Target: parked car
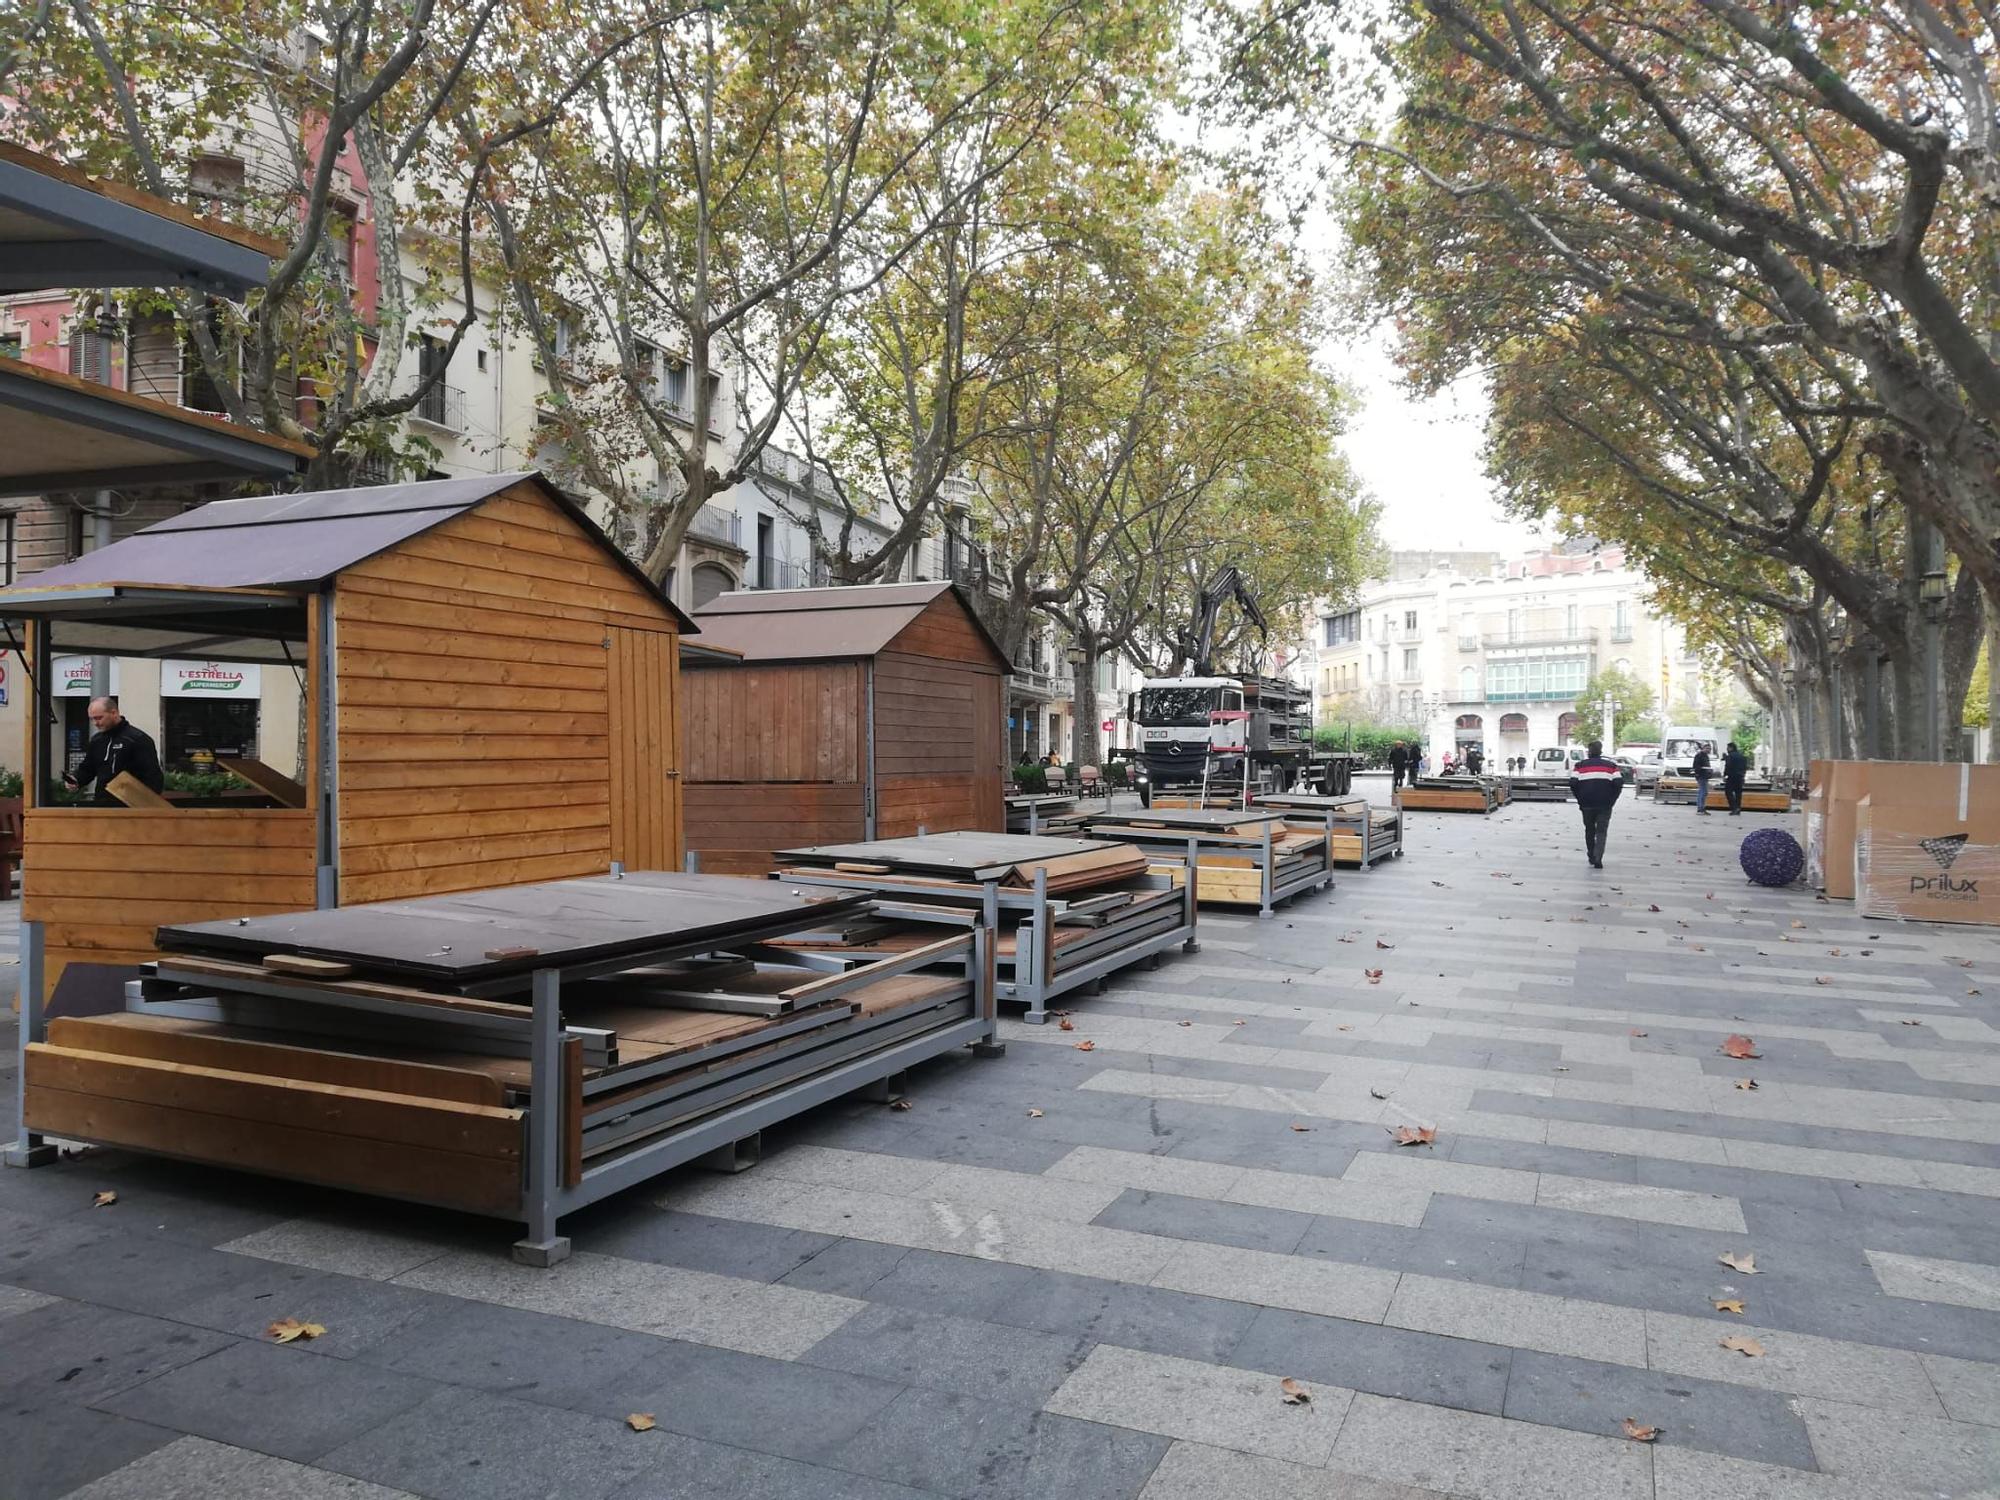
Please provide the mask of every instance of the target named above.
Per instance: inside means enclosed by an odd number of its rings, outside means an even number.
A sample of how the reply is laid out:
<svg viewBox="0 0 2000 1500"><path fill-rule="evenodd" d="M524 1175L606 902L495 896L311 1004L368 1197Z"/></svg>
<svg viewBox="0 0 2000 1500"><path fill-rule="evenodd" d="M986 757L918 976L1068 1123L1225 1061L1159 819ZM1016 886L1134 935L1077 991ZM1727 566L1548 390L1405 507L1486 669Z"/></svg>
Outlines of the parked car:
<svg viewBox="0 0 2000 1500"><path fill-rule="evenodd" d="M1610 757L1619 768L1622 780L1625 784L1630 785L1635 783L1638 762L1631 757L1623 754L1617 754Z"/></svg>
<svg viewBox="0 0 2000 1500"><path fill-rule="evenodd" d="M1646 751L1639 756L1632 779L1636 788L1645 789L1654 788L1664 771L1665 763L1662 751L1655 749Z"/></svg>

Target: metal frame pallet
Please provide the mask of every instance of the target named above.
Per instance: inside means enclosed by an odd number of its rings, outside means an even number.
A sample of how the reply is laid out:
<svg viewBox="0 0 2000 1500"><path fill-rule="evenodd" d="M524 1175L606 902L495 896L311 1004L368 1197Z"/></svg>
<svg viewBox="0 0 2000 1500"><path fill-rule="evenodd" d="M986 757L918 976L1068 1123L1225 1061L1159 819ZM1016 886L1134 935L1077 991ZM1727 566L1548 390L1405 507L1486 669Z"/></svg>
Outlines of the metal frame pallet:
<svg viewBox="0 0 2000 1500"><path fill-rule="evenodd" d="M1133 844L1148 849L1186 848L1194 865L1187 876L1198 888L1201 883L1199 857L1204 853L1232 859L1249 858L1258 876L1258 899L1254 902L1197 896L1197 901L1205 899L1211 904L1238 906L1256 904L1260 919L1272 919L1275 905L1305 892L1333 886L1332 826L1325 818L1302 817L1299 821L1318 822L1322 841L1318 857L1298 856L1299 868L1280 875L1278 867L1283 856L1274 846L1274 830L1289 826L1292 820L1265 820L1256 837L1205 832L1191 833L1187 828L1145 827L1146 813L1129 815L1100 815L1086 820L1085 831L1093 837ZM1255 807L1241 816L1247 821L1258 817ZM1209 865L1209 870L1244 867Z"/></svg>
<svg viewBox="0 0 2000 1500"><path fill-rule="evenodd" d="M982 1056L999 1056L991 926L983 912L942 910L907 915L964 931L900 955L857 965L836 955L787 952L784 960L824 977L811 983L813 1004L838 999L879 981L942 965L961 970L966 988L902 1013L850 1017L801 1034L790 1047L752 1047L712 1067L697 1067L694 1058L663 1058L582 1082L573 1067L570 1043L589 1044L591 1029L564 1025L564 985L746 945L716 939L676 940L609 958L536 968L529 981L529 1003L496 1020L493 1010L411 1005L422 1025L452 1028L475 1051L481 1037L502 1039L529 1058L529 1091L521 1120L524 1169L512 1219L527 1226L513 1256L527 1265L550 1266L568 1257L571 1242L557 1232L561 1218L616 1192L688 1162L725 1154L735 1169L755 1159L761 1129L901 1074L922 1061L970 1044ZM383 1000L273 975L254 999L282 1002L294 1028L311 1032L329 1013L382 1018ZM48 1026L39 985L44 957L42 923L23 923L18 1105L27 1119L33 1049L46 1048ZM640 1088L597 1133L594 1160L584 1153L592 1135L583 1110L589 1095L627 1092ZM22 1167L54 1160L54 1145L24 1123L5 1159ZM129 986L128 1010L160 1011L148 993L176 972L171 955L158 965L161 977ZM100 1139L93 1143L145 1151L144 1141ZM768 1041L784 1035L783 1025L757 1035ZM62 1138L92 1140L64 1128ZM417 1193L388 1194L432 1202Z"/></svg>
<svg viewBox="0 0 2000 1500"><path fill-rule="evenodd" d="M1567 778L1535 777L1520 776L1506 778L1511 800L1530 801L1568 802L1573 798Z"/></svg>
<svg viewBox="0 0 2000 1500"><path fill-rule="evenodd" d="M1286 813L1288 818L1294 814L1325 813L1334 835L1358 837L1362 856L1357 860L1333 858L1335 867L1367 869L1387 858L1400 858L1403 853L1403 816L1399 807L1385 817L1379 817L1366 797L1357 794L1326 796L1315 794L1284 793L1258 797L1255 805Z"/></svg>
<svg viewBox="0 0 2000 1500"><path fill-rule="evenodd" d="M1177 946L1187 954L1200 952L1194 884L1182 881L1180 902L1150 908L1137 923L1108 920L1095 938L1058 948L1053 933L1073 907L1081 907L1102 893L1089 893L1073 901L1048 894L1046 869L1036 868L1031 888L1011 887L994 878L976 882L977 895L949 891L933 880L905 880L893 875L817 869L788 866L772 876L790 884L855 889L922 902L977 901L988 928L997 934L1002 914L1017 914L1015 955L1010 965L996 945L995 999L1025 1003L1028 1024L1044 1024L1051 1002L1089 982L1100 984L1109 974ZM1149 892L1173 889L1171 876L1152 874L1137 878ZM885 915L900 916L913 910L908 904L878 907ZM1188 839L1185 858L1193 861L1196 841ZM1034 940L1023 945L1019 935L1033 928Z"/></svg>

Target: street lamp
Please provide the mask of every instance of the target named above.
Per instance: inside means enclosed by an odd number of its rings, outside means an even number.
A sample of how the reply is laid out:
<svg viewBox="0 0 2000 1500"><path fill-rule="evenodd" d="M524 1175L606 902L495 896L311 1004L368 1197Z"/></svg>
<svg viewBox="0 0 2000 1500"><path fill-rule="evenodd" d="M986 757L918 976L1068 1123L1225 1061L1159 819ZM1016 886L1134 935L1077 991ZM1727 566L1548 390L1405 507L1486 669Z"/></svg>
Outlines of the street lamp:
<svg viewBox="0 0 2000 1500"><path fill-rule="evenodd" d="M1926 722L1924 742L1928 760L1943 760L1947 733L1941 710L1943 697L1941 636L1949 593L1947 575L1942 568L1932 568L1920 575L1919 600L1925 627L1924 697Z"/></svg>
<svg viewBox="0 0 2000 1500"><path fill-rule="evenodd" d="M1095 703L1085 704L1084 664L1088 656L1080 643L1072 640L1065 653L1072 675L1072 759L1080 765L1088 742L1084 716L1086 710L1095 715Z"/></svg>
<svg viewBox="0 0 2000 1500"><path fill-rule="evenodd" d="M1932 570L1924 573L1920 578L1919 599L1926 617L1940 624L1949 592L1947 574L1942 570Z"/></svg>

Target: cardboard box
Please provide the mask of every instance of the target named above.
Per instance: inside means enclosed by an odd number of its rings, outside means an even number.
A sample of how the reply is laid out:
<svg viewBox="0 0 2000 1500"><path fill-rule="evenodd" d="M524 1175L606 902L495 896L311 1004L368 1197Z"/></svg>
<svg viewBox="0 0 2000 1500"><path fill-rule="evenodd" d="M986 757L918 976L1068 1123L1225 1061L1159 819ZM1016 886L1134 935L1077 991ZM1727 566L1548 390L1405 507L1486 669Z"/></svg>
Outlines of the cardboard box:
<svg viewBox="0 0 2000 1500"><path fill-rule="evenodd" d="M1867 794L1856 807L1855 875L1860 911L1869 917L2000 925L2000 765L1902 765L1890 772L1877 763Z"/></svg>
<svg viewBox="0 0 2000 1500"><path fill-rule="evenodd" d="M1874 776L1922 769L1941 770L1938 766L1921 767L1909 762L1843 760L1817 763L1824 767L1823 819L1817 836L1821 853L1820 878L1816 883L1830 899L1854 899L1855 893L1854 856L1858 804L1871 793ZM1808 872L1811 868L1811 845L1808 845Z"/></svg>
<svg viewBox="0 0 2000 1500"><path fill-rule="evenodd" d="M1824 889L1824 850L1826 805L1831 768L1835 762L1816 758L1809 763L1807 793L1803 807L1799 841L1805 856L1804 881L1815 889Z"/></svg>

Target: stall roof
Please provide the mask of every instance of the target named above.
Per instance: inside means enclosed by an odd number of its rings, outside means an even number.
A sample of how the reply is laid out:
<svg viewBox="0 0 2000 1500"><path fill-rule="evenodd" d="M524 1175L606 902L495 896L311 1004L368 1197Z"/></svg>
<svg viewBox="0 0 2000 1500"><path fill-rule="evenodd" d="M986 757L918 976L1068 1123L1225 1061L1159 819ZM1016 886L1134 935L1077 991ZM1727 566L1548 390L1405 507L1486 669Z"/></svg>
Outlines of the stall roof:
<svg viewBox="0 0 2000 1500"><path fill-rule="evenodd" d="M719 596L697 612L705 644L728 648L749 661L831 659L875 656L942 595L955 594L974 628L1003 664L1009 659L966 600L948 581L802 589L734 591Z"/></svg>
<svg viewBox="0 0 2000 1500"><path fill-rule="evenodd" d="M602 543L607 554L642 583L645 575L609 543L584 512L537 473L522 472L367 488L211 502L0 591L0 618L34 618L64 622L59 649L123 655L200 655L241 660L270 659L271 641L303 639L304 610L300 599L351 567L456 517L522 482L534 483ZM662 597L684 631L697 627Z"/></svg>
<svg viewBox="0 0 2000 1500"><path fill-rule="evenodd" d="M299 443L14 359L0 359L0 496L35 495L54 490L80 490L251 478L273 481L292 478L312 457L313 449Z"/></svg>
<svg viewBox="0 0 2000 1500"><path fill-rule="evenodd" d="M196 213L180 205L115 183L95 179L37 153L0 140L0 293L83 287L186 287L231 298L268 283L272 261L287 253L283 243Z"/></svg>

